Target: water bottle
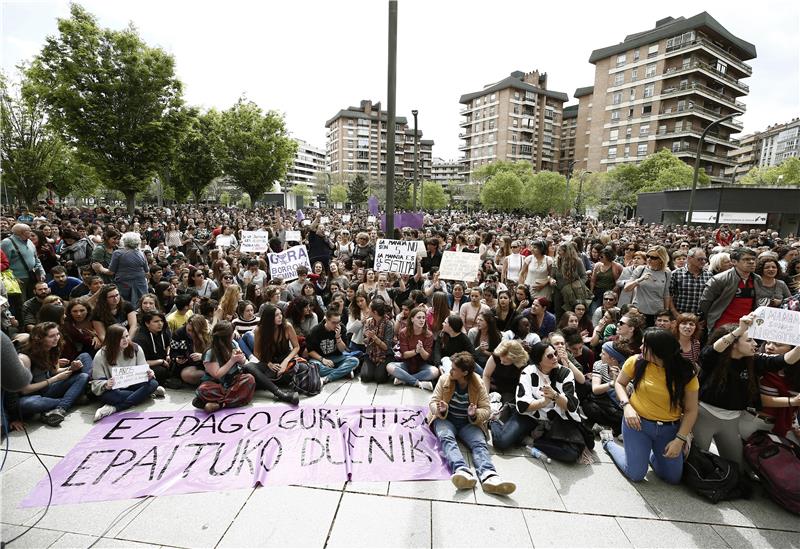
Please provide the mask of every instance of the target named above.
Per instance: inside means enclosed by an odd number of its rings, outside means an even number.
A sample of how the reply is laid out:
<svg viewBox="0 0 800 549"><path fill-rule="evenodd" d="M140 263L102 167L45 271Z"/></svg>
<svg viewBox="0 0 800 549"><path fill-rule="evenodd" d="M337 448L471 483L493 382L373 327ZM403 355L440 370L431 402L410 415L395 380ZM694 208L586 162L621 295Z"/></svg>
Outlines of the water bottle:
<svg viewBox="0 0 800 549"><path fill-rule="evenodd" d="M531 445L531 446L527 447L528 451L532 457L540 460L546 463L551 463L551 460L545 453Z"/></svg>

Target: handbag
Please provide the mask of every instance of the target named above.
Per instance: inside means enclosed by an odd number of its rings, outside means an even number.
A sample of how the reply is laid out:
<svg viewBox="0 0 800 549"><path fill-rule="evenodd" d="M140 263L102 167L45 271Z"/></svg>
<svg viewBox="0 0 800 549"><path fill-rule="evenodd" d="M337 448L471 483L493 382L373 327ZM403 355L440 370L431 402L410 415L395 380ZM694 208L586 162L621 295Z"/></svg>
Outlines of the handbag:
<svg viewBox="0 0 800 549"><path fill-rule="evenodd" d="M27 261L17 245L13 238L8 238L19 256L22 260L28 274L28 279L32 281L38 281L39 277L38 273L32 268L28 265Z"/></svg>
<svg viewBox="0 0 800 549"><path fill-rule="evenodd" d="M10 268L0 273L0 277L2 278L2 283L6 290L7 294L11 295L14 294L22 294L21 288L19 282L16 278L12 270Z"/></svg>

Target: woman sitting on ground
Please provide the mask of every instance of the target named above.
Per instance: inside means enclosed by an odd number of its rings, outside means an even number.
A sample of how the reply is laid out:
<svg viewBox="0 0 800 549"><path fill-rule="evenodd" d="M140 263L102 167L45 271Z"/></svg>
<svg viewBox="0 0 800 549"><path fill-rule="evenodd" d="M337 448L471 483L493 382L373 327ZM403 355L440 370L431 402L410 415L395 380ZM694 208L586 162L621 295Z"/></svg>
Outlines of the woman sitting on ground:
<svg viewBox="0 0 800 549"><path fill-rule="evenodd" d="M668 331L660 329L650 329L645 332L641 355L632 356L626 360L614 384L617 398L623 410L622 434L624 439L624 449L612 440L612 435L607 432L600 433L604 448L610 455L617 466L631 481L643 481L650 463L656 475L666 482L676 484L681 480L683 468L683 454L687 440L697 420L699 383L692 366L681 354L678 340ZM629 382L633 382L633 391L629 399L627 388Z"/></svg>
<svg viewBox="0 0 800 549"><path fill-rule="evenodd" d="M496 325L496 320L493 312L483 312L479 314L475 327L468 331L468 336L476 351L475 355L476 361L482 370L498 345L502 339L502 336Z"/></svg>
<svg viewBox="0 0 800 549"><path fill-rule="evenodd" d="M477 479L468 466L459 448L457 439L463 441L470 449L478 477L485 492L500 495L512 494L516 488L515 483L502 481L492 463L486 442L487 435L486 426L490 413L489 398L481 379L474 371L475 364L474 357L467 352L453 354L451 371L439 379L429 405L428 424L439 440L445 457L452 472L451 481L460 490L472 489L476 484Z"/></svg>
<svg viewBox="0 0 800 549"><path fill-rule="evenodd" d="M463 324L461 317L456 314L451 314L443 323L441 332L434 343L433 360L433 364L439 367L440 374L444 375L448 373L451 367L451 356L460 352L467 352L475 356L476 352L472 342L462 330ZM476 363L476 371L480 376L483 370Z"/></svg>
<svg viewBox="0 0 800 549"><path fill-rule="evenodd" d="M439 369L432 365L433 337L426 323L426 312L424 307L416 307L410 313L406 326L400 331L399 338L402 362L390 362L387 366L387 372L395 378L395 385L406 384L428 390L433 390L432 380L436 379L440 374Z"/></svg>
<svg viewBox="0 0 800 549"><path fill-rule="evenodd" d="M366 350L361 369L361 381L366 383L370 382L383 383L388 380L387 364L393 358L392 349L394 336L393 323L390 317L391 309L382 299L374 299L369 305L370 315L364 322L364 339Z"/></svg>
<svg viewBox="0 0 800 549"><path fill-rule="evenodd" d="M175 369L182 381L192 386L198 386L205 374L203 362L203 356L210 347L211 343L208 322L202 315L192 315L184 326L180 328L174 333L170 346L171 350L170 354L174 362Z"/></svg>
<svg viewBox="0 0 800 549"><path fill-rule="evenodd" d="M128 329L129 333L134 337L138 326L138 321L136 313L133 306L128 302L123 300L118 287L114 284L107 284L100 290L96 305L93 309L91 318L94 330L97 335L98 340L102 343L104 341L106 329L113 324L117 324Z"/></svg>
<svg viewBox="0 0 800 549"><path fill-rule="evenodd" d="M167 386L171 374L170 358L169 354L171 339L165 316L161 311L153 310L142 313L141 320L142 326L133 340L143 351L147 363L153 371L159 383L170 388L181 388L173 379Z"/></svg>
<svg viewBox="0 0 800 549"><path fill-rule="evenodd" d="M104 405L97 410L94 417L95 422L114 413L125 410L145 401L152 395L160 397L166 396L165 389L159 386L152 369L147 369L148 380L122 388L114 388L115 382L113 375L113 367L147 365L144 352L140 346L130 341L128 329L118 325L113 325L108 328L103 347L95 355L92 374L91 389L94 394L99 396Z"/></svg>
<svg viewBox="0 0 800 549"><path fill-rule="evenodd" d="M589 426L593 423L610 428L614 437L619 436L622 428L623 412L615 392L614 385L622 365L631 354L629 349L622 343L616 342L608 342L602 345L600 359L593 365L591 395L581 401L582 409L588 420Z"/></svg>
<svg viewBox="0 0 800 549"><path fill-rule="evenodd" d="M82 353L88 353L92 358L101 345L96 335L90 317L90 307L76 298L67 304L65 311L65 318L61 328L64 345L62 352L63 357L72 360L76 359Z"/></svg>
<svg viewBox="0 0 800 549"><path fill-rule="evenodd" d="M673 331L673 335L677 338L680 344L682 356L692 363L696 370L699 368L699 361L701 349L699 320L696 315L689 313L682 313L677 317Z"/></svg>
<svg viewBox="0 0 800 549"><path fill-rule="evenodd" d="M291 376L291 371L298 359L299 345L296 332L290 323L285 322L281 310L273 305L267 305L255 331L245 335L243 341L253 347L253 353L248 358L249 362L244 366L244 370L253 376L257 388L271 392L278 400L296 405L299 401L299 395L292 391L283 389L278 385L287 386Z"/></svg>
<svg viewBox="0 0 800 549"><path fill-rule="evenodd" d="M92 371L92 358L85 352L72 361L61 357L62 342L58 326L52 322L45 322L34 326L26 345L19 354L20 363L31 371L32 381L19 391L19 408L23 419L39 413L41 421L47 425L57 426L65 419L66 415L84 391Z"/></svg>
<svg viewBox="0 0 800 549"><path fill-rule="evenodd" d="M256 382L253 376L243 370L246 358L234 340L233 335L233 328L230 322L222 319L213 327L211 337L211 347L205 354L203 358L205 374L197 390L197 395L192 403L195 407L212 413L222 408L230 408L243 406L251 402L256 388Z"/></svg>
<svg viewBox="0 0 800 549"><path fill-rule="evenodd" d="M501 402L514 402L521 371L528 365L529 355L519 340L504 340L498 345L493 354L488 360L483 375L483 382L488 393L499 393Z"/></svg>
<svg viewBox="0 0 800 549"><path fill-rule="evenodd" d="M531 332L536 333L541 339L545 338L556 329L556 320L554 315L546 309L550 304L549 299L542 297L538 297L533 299L531 307L523 312L523 315L529 318L531 325Z"/></svg>

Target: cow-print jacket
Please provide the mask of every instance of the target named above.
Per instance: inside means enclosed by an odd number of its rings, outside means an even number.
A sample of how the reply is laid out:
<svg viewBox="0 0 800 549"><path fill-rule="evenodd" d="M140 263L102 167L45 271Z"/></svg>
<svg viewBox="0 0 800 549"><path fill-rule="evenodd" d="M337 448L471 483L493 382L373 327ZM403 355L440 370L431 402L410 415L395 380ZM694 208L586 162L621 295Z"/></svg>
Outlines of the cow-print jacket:
<svg viewBox="0 0 800 549"><path fill-rule="evenodd" d="M536 419L555 419L554 414L564 419L570 419L580 422L581 418L579 410L579 400L575 392L575 380L571 370L560 365L553 369L548 376L543 374L534 363L526 367L521 373L517 391L516 405L519 413L528 415ZM557 393L565 395L567 399L567 409L563 410L551 401L545 407L532 411L527 411L531 403L542 398L541 388L548 383Z"/></svg>

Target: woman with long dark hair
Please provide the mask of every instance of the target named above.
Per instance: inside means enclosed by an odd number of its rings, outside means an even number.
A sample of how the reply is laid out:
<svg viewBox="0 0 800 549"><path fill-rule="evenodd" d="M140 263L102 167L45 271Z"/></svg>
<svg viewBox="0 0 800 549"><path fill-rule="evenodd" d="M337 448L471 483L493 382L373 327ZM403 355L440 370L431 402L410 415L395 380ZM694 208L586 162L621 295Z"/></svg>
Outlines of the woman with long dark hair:
<svg viewBox="0 0 800 549"><path fill-rule="evenodd" d="M800 345L783 355L769 355L756 353L756 342L746 333L754 320L752 314L741 317L738 326L731 324L721 326L709 336L709 345L703 349L700 358L700 411L694 431L695 443L699 449L708 450L713 439L720 456L742 465L742 444L739 427L742 414L748 407L760 409L758 380L764 373L781 371L800 360Z"/></svg>
<svg viewBox="0 0 800 549"><path fill-rule="evenodd" d="M101 344L104 340L107 328L114 324L118 324L123 327L127 328L131 336L134 337L138 327L138 320L136 312L133 306L128 302L123 300L118 287L114 284L107 284L100 289L96 304L93 309L91 318L95 333Z"/></svg>
<svg viewBox="0 0 800 549"><path fill-rule="evenodd" d="M246 358L233 338L233 328L230 322L222 320L213 327L211 337L211 347L205 354L203 358L205 374L196 392L196 396L192 403L195 407L212 413L222 408L229 408L243 406L251 402L256 388L256 382L253 375L244 371L243 367L246 362Z"/></svg>
<svg viewBox="0 0 800 549"><path fill-rule="evenodd" d="M152 369L148 369L148 381L143 382L122 388L114 388L115 382L112 367L134 366L147 364L144 351L140 346L132 342L129 336L129 331L124 327L115 324L108 328L103 346L95 356L92 374L91 389L94 394L99 396L104 405L97 410L94 417L95 422L116 412L125 410L146 400L152 394L161 397L166 395L165 389L159 386Z"/></svg>
<svg viewBox="0 0 800 549"><path fill-rule="evenodd" d="M172 310L176 293L176 289L174 285L169 282L161 281L156 284L154 290L157 300L159 310L168 315Z"/></svg>
<svg viewBox="0 0 800 549"><path fill-rule="evenodd" d="M364 340L366 349L361 370L361 382L374 382L380 384L388 380L388 374L386 368L387 363L392 357L392 346L394 335L394 327L390 316L391 308L387 303L380 299L375 299L369 304L370 316L364 322Z"/></svg>
<svg viewBox="0 0 800 549"><path fill-rule="evenodd" d="M500 332L504 332L508 330L517 315L512 302L512 296L510 290L502 290L498 292L497 303L492 312L496 319L497 327Z"/></svg>
<svg viewBox="0 0 800 549"><path fill-rule="evenodd" d="M531 307L522 314L530 319L531 327L531 331L537 333L541 339L545 339L552 332L556 329L556 317L546 309L550 304L546 297L538 297L533 299Z"/></svg>
<svg viewBox="0 0 800 549"><path fill-rule="evenodd" d="M282 310L269 303L264 309L258 325L254 331L245 335L243 339L252 345L253 353L249 358L249 362L244 366L244 370L254 377L257 389L270 391L278 400L296 405L300 401L297 393L280 388L279 384L286 385L291 375L291 371L299 358L299 344L296 332L292 325L284 320Z"/></svg>
<svg viewBox="0 0 800 549"><path fill-rule="evenodd" d="M170 347L170 354L180 378L183 382L193 386L199 385L204 375L203 355L209 349L211 344L208 320L203 316L198 314L189 318L185 325L174 332Z"/></svg>
<svg viewBox="0 0 800 549"><path fill-rule="evenodd" d="M88 353L92 358L101 345L95 333L90 317L91 310L87 304L79 300L71 300L66 306L64 322L61 328L64 345L62 352L63 356L71 360L76 358L82 353Z"/></svg>
<svg viewBox="0 0 800 549"><path fill-rule="evenodd" d="M501 332L497 329L496 320L493 313L489 311L485 311L479 314L475 327L468 331L468 336L475 349L476 362L480 367L481 374L487 361L492 355L499 344L502 338Z"/></svg>
<svg viewBox="0 0 800 549"><path fill-rule="evenodd" d="M657 476L669 483L676 484L680 481L683 469L683 451L697 419L699 383L691 363L682 356L679 342L671 333L662 329L650 329L645 332L641 355L632 356L625 361L614 385L618 401L623 410L622 434L625 442L624 448L613 442L611 432L600 433L604 448L621 471L632 481L643 481L650 463ZM634 389L628 398L627 386L632 381Z"/></svg>

